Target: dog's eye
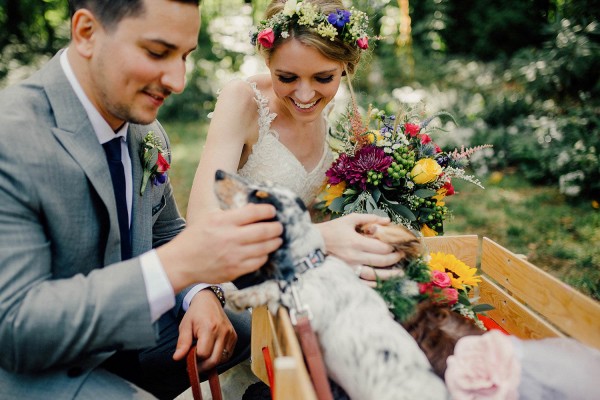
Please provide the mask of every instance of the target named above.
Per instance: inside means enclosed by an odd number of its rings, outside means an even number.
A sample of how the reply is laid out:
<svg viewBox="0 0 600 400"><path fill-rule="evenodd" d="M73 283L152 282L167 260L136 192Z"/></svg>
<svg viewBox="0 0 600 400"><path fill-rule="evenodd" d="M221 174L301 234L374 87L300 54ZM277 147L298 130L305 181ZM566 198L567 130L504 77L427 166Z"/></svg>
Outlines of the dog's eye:
<svg viewBox="0 0 600 400"><path fill-rule="evenodd" d="M258 190L258 189L250 192L248 196L249 202L254 203L271 203L272 197L269 193L263 190Z"/></svg>

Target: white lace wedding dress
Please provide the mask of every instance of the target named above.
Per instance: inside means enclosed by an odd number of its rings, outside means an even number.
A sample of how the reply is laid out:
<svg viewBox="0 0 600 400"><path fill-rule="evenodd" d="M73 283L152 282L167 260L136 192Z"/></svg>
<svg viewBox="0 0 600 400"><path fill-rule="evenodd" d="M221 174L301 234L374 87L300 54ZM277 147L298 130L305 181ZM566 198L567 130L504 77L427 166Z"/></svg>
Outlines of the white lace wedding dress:
<svg viewBox="0 0 600 400"><path fill-rule="evenodd" d="M311 204L318 194L325 181L325 173L333 161L333 154L327 142L323 142L323 153L316 167L311 171L307 171L290 150L279 141L279 134L271 128L271 123L276 117L277 113L271 113L268 104L268 100L257 88L255 82L249 82L255 93L255 99L258 106L259 120L258 118L259 129L258 140L254 145L246 163L238 172L242 176L251 180L259 182L269 181L274 184L288 188L296 193L304 202L307 206Z"/></svg>

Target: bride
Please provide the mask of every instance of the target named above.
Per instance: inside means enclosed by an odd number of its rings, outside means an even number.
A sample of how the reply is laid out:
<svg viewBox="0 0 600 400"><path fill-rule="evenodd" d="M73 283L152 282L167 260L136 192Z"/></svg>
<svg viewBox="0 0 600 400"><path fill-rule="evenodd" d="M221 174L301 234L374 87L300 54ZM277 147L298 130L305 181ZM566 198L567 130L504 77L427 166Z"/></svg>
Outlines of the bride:
<svg viewBox="0 0 600 400"><path fill-rule="evenodd" d="M220 93L209 128L206 143L195 177L188 205L188 220L191 224L204 213L218 212L218 202L212 191L216 169L234 172L256 181L270 181L295 191L307 205L313 203L324 182L325 173L334 159L327 142L328 125L325 117L330 103L338 91L342 78L350 79L360 59L362 51L368 47L367 30L368 16L354 8L346 9L340 0L309 0L299 3L294 0L272 2L267 8L263 22L257 28L252 38L270 73L229 82ZM384 267L396 263L403 255L394 252L391 246L373 238L364 237L356 232L356 226L368 223L389 224L389 219L367 214L351 214L338 219L317 224L326 244L327 252L347 261L351 265L370 266L357 269L361 278L373 286L375 282L375 267ZM387 270L377 271L378 278L385 278Z"/></svg>

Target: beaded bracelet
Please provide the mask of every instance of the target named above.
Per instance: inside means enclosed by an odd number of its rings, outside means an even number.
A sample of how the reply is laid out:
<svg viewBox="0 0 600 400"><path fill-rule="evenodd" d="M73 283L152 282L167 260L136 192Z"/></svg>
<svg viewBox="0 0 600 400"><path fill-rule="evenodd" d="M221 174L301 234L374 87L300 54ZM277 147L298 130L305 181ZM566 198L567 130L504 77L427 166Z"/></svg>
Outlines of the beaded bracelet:
<svg viewBox="0 0 600 400"><path fill-rule="evenodd" d="M223 308L224 307L226 303L224 290L219 286L215 285L210 285L212 286L207 287L212 290L215 295L220 302Z"/></svg>

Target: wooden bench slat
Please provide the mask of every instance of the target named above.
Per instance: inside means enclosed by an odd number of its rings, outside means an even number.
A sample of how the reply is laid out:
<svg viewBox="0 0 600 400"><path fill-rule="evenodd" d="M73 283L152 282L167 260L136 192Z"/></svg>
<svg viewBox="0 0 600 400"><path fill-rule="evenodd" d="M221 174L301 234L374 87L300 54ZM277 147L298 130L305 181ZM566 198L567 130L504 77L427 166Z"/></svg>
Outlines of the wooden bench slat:
<svg viewBox="0 0 600 400"><path fill-rule="evenodd" d="M262 350L266 345L274 361L275 396L279 399L300 400L317 400L316 394L305 365L301 349L286 309L280 306L276 316L272 316L266 306L254 308L252 312L251 367L254 374L268 385L269 382Z"/></svg>
<svg viewBox="0 0 600 400"><path fill-rule="evenodd" d="M477 266L477 261L479 246L479 240L477 235L457 235L453 236L446 236L428 237L424 238L424 242L429 252L438 252L449 253L454 255L468 266L474 268Z"/></svg>
<svg viewBox="0 0 600 400"><path fill-rule="evenodd" d="M522 304L485 276L481 276L482 280L480 284L480 296L479 303L486 303L491 305L496 309L486 312L486 315L491 318L504 329L511 334L524 339L539 339L549 337L561 337L566 336L546 321L541 317L527 308Z"/></svg>
<svg viewBox="0 0 600 400"><path fill-rule="evenodd" d="M489 239L484 237L482 244L481 268L483 272L493 278L497 283L530 308L543 316L551 323L570 336L596 348L600 348L600 304L591 299L532 264Z"/></svg>

